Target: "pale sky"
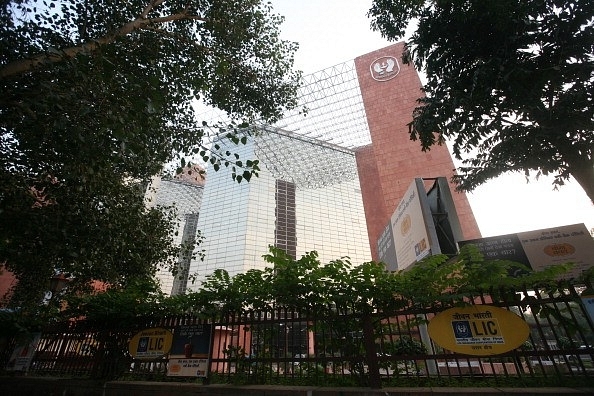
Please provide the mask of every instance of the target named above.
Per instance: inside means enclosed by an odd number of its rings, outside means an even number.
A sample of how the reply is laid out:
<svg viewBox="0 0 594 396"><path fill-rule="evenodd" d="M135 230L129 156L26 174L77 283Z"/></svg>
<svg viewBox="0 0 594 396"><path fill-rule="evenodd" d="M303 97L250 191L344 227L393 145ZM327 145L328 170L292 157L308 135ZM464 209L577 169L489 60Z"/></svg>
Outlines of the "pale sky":
<svg viewBox="0 0 594 396"><path fill-rule="evenodd" d="M530 179L530 183L526 183L524 175L515 174L500 177L478 188L473 193L468 193L468 197L483 237L507 234L579 223L584 223L589 230L594 228L594 207L579 185L573 180L555 192L551 183L552 178ZM392 43L381 38L379 33L371 31L366 14L371 4L371 0L270 0L276 13L284 15L286 19L282 27L282 34L284 39L298 42L300 46L295 58L295 67L308 74L351 60L356 57L384 47Z"/></svg>

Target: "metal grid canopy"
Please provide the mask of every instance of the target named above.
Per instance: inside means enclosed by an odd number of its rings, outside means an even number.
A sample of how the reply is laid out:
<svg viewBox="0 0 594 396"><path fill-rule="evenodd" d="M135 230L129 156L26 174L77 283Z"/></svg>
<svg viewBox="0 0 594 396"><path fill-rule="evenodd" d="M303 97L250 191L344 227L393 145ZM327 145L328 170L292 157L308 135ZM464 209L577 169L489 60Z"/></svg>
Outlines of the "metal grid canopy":
<svg viewBox="0 0 594 396"><path fill-rule="evenodd" d="M370 135L355 67L354 61L352 60L303 77L303 82L299 92L299 104L296 110L287 113L282 120L275 124L276 127L326 142L330 142L344 148L354 149L371 143ZM300 110L305 106L307 115L300 114Z"/></svg>
<svg viewBox="0 0 594 396"><path fill-rule="evenodd" d="M352 151L330 143L276 128L264 127L258 128L261 132L255 138L255 147L256 157L262 159L263 164L272 174L275 178L295 183L298 187L313 188L327 186L356 177L357 173L355 158Z"/></svg>
<svg viewBox="0 0 594 396"><path fill-rule="evenodd" d="M370 144L371 140L355 67L354 61L350 60L303 77L301 87L298 92L298 106L294 110L287 112L281 120L273 125L258 123L255 127L257 131L255 138L257 154L262 163L276 178L293 182L300 187L313 188L331 185L346 179L358 177L354 157L354 149ZM207 120L210 126L218 122L227 123L229 118L212 108L200 114L201 118Z"/></svg>

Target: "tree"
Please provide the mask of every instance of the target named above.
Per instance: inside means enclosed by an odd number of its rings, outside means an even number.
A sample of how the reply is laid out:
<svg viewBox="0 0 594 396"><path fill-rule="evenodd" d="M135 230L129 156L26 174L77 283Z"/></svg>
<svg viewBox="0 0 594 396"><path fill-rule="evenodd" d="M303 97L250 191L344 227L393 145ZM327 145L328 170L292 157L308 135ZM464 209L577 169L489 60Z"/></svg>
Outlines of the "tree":
<svg viewBox="0 0 594 396"><path fill-rule="evenodd" d="M426 72L428 81L424 88L426 96L420 99L410 126L411 139L419 139L424 151L436 144L443 144L446 138L452 138L455 157L465 160L455 179L459 189L469 191L504 172L524 172L528 178L532 170L539 175L553 175L555 188L573 176L594 202L594 105L594 3L588 0L511 0L493 1L471 0L436 1L402 0L375 0L368 14L372 19L372 28L391 40L402 37L409 21L417 20L418 27L408 42L404 61Z"/></svg>
<svg viewBox="0 0 594 396"><path fill-rule="evenodd" d="M470 244L462 247L455 258L442 254L427 257L405 271L388 272L383 263L369 262L353 265L347 257L321 264L316 251L308 252L298 259L294 259L281 250L270 246L270 253L262 257L270 265L263 269L254 269L231 276L223 269L216 270L201 284L201 289L184 297L191 299L196 307L208 307L214 312L221 314L246 310L263 310L282 307L300 310L323 312L327 310L348 310L359 313L386 312L392 313L397 310L414 306L428 307L434 305L452 304L453 299L458 303L479 292L489 291L497 298L498 289L507 290L520 289L524 286L549 285L554 288L558 278L571 268L572 264L560 264L535 272L522 264L504 260L486 260L475 245ZM508 274L522 268L521 276L511 278Z"/></svg>
<svg viewBox="0 0 594 396"><path fill-rule="evenodd" d="M94 279L122 286L131 277L153 275L157 264L177 255L171 246L172 218L167 212L145 208L142 201L142 183L162 169L163 165L178 157L201 155L205 161L232 166L237 179L247 179L257 171L257 162L237 162L236 156L218 157L209 155L207 134L213 129L196 119L194 104L198 98L229 113L235 124L212 133L233 133L233 126L258 117L267 121L277 119L285 108L294 106L299 74L291 71L296 45L279 39L279 26L283 18L272 13L271 6L259 0L234 1L230 0L191 1L167 0L97 0L37 1L18 0L1 2L0 11L0 219L0 261L20 279L17 305L36 304L47 289L47 280L56 271L70 273L74 280L68 288L73 291Z"/></svg>

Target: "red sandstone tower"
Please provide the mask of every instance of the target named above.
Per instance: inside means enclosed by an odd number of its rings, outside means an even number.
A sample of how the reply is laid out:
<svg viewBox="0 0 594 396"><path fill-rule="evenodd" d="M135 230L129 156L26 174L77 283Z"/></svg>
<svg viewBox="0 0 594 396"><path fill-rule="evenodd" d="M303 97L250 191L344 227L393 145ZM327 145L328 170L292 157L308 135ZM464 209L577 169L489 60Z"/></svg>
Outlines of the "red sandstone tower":
<svg viewBox="0 0 594 396"><path fill-rule="evenodd" d="M373 259L378 261L377 241L402 197L414 178L430 178L443 176L450 180L455 172L453 161L446 146L433 146L430 151L422 152L419 141L411 141L407 126L412 120L412 112L417 105L416 100L423 95L418 74L412 66L404 65L401 61L404 43L398 43L356 58L355 64L371 137L372 144L358 150L356 156L371 249ZM450 183L453 199L465 239L481 238L480 232L465 193L454 192L454 186Z"/></svg>

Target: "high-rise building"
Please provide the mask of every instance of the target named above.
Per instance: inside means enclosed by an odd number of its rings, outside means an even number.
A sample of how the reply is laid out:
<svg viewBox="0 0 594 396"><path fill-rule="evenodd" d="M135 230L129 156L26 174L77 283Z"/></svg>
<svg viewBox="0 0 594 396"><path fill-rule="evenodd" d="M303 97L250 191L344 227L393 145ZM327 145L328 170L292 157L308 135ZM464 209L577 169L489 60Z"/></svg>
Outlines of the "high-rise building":
<svg viewBox="0 0 594 396"><path fill-rule="evenodd" d="M185 171L179 177L172 179L162 179L158 177L154 177L147 189L145 199L147 206L159 206L167 208L175 213L176 231L173 236L175 245L184 246L193 243L198 230L197 226L203 191L204 182L196 170L190 178ZM160 267L156 275L163 292L169 295L185 294L188 278L191 253L182 251L176 261L175 268Z"/></svg>
<svg viewBox="0 0 594 396"><path fill-rule="evenodd" d="M248 183L235 184L227 171L210 172L204 195L198 227L203 232L206 255L204 262L192 261L191 268L200 278L221 267L234 274L263 266L261 256L267 252L267 245L281 247L296 258L307 251L317 250L323 262L349 255L355 263L379 259L377 248L378 240L396 207L413 180L443 178L450 180L456 170L446 145L423 152L418 141L411 141L408 128L417 99L423 95L418 74L412 66L402 64L403 43L398 43L304 77L299 99L300 106L274 125L261 125L257 136L249 138L248 145L225 147L223 140L217 142L222 151L239 152L244 159L260 159L262 171L260 177ZM481 237L465 193L456 192L451 185L452 197L464 239Z"/></svg>
<svg viewBox="0 0 594 396"><path fill-rule="evenodd" d="M258 177L253 177L249 183L233 181L228 170L223 167L217 172L208 172L208 181L205 186L198 223L198 227L204 240L200 248L204 250L204 259L192 261L190 273L197 276L198 282L216 269L223 268L232 275L256 268L262 269L267 265L261 256L268 253L268 246L274 246L284 250L293 257L297 258L309 251L317 251L323 263L346 256L354 263L362 263L371 259L363 207L356 166L354 152L319 140L273 128L265 127L267 131L261 131L249 139L247 144L237 146L225 138L215 141L221 152L231 151L246 159L258 159L260 169ZM198 283L188 288L199 288Z"/></svg>

